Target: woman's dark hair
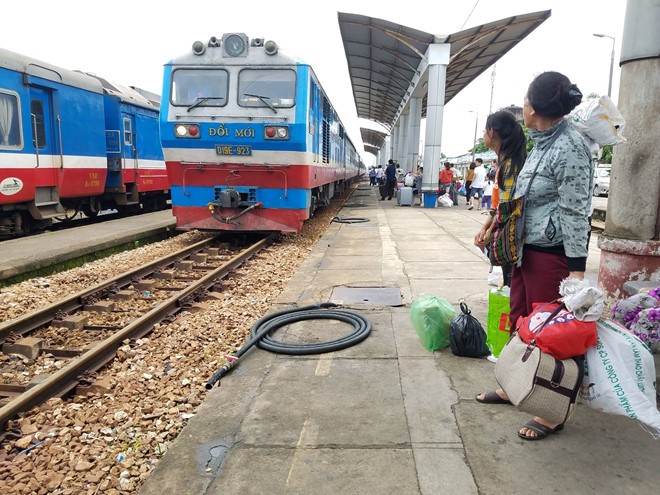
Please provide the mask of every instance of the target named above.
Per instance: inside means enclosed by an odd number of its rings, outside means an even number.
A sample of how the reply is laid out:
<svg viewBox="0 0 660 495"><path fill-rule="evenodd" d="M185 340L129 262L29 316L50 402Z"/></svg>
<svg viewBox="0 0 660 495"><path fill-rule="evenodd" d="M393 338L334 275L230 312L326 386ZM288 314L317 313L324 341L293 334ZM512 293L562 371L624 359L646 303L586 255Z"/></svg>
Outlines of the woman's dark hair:
<svg viewBox="0 0 660 495"><path fill-rule="evenodd" d="M569 79L564 75L558 72L549 71L541 74L533 80L528 89L527 96L529 102L535 112L542 116L549 117L562 117L570 113L582 100L582 94L576 85L571 83Z"/></svg>
<svg viewBox="0 0 660 495"><path fill-rule="evenodd" d="M470 167L469 165L469 169L473 169L472 170L476 168L476 166L475 162L471 162Z"/></svg>
<svg viewBox="0 0 660 495"><path fill-rule="evenodd" d="M500 147L498 153L498 158L499 166L502 167L507 159L511 159L511 164L508 170L501 168L498 177L498 186L501 190L505 190L505 180L510 176L516 177L522 168L526 158L526 139L522 127L513 113L508 110L500 110L488 116L486 123L486 129L494 131L498 136L500 140Z"/></svg>

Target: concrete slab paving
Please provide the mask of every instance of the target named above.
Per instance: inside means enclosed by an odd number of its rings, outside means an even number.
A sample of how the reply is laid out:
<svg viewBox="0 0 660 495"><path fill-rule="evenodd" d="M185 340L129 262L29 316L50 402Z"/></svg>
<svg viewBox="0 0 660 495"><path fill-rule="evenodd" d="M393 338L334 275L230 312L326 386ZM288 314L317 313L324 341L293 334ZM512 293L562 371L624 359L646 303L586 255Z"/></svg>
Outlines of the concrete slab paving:
<svg viewBox="0 0 660 495"><path fill-rule="evenodd" d="M204 494L209 495L244 494L264 495L295 494L335 495L339 494L370 495L378 494L411 495L420 493L418 482L415 475L415 464L412 451L408 449L319 449L314 448L286 449L266 449L242 448L236 450L223 468L223 476L215 481Z"/></svg>
<svg viewBox="0 0 660 495"><path fill-rule="evenodd" d="M486 325L489 265L471 243L486 216L463 208L435 209L397 207L393 201L378 201L375 188L360 192L359 201L368 207L345 209L340 216L359 216L372 218L369 227L333 223L279 297L274 312L289 304L301 305L331 300L334 287L391 287L399 289L404 307L353 304L350 308L368 317L373 325L372 335L360 345L326 355L290 357L255 350L248 353L219 389L214 389L142 487L141 493L230 494L466 494L470 495L548 493L605 494L657 494L660 444L628 418L595 413L580 404L573 423L559 434L540 442L524 442L515 433L530 417L510 406L478 404L473 397L496 386L493 364L485 359L458 358L448 349L432 353L423 347L410 320L409 305L424 293L446 298L457 308L460 300L466 300L474 316ZM285 339L318 340L348 331L343 323L296 323L282 332ZM587 276L595 277L600 253L592 242Z"/></svg>

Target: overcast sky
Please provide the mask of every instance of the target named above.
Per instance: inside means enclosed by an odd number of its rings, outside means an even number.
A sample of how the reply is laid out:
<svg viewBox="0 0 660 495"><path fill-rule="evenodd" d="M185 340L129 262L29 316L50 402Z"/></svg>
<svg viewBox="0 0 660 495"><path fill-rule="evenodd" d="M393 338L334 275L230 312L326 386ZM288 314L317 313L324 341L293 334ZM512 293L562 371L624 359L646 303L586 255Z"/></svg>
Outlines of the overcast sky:
<svg viewBox="0 0 660 495"><path fill-rule="evenodd" d="M292 0L213 1L207 2L161 0L156 2L117 0L110 2L96 2L92 0L31 0L27 2L3 2L0 47L69 69L85 70L125 85L137 86L156 93L162 94L162 66L171 59L189 51L193 42L228 32L244 32L250 37L273 38L285 52L298 56L313 67L354 142L361 143L359 128L367 125L357 118L345 55L337 20L337 11L379 18L437 35L445 35L510 16L552 9L552 16L497 63L493 97L493 110L512 104L521 105L526 89L534 76L546 70L557 70L567 75L585 93L607 94L612 43L610 39L593 37L594 32L616 37L615 62L612 97L617 102L620 72L618 65L626 0L462 0L404 0L336 0L332 1ZM455 156L466 152L472 145L475 126L475 111L479 114L478 138L489 111L492 69L488 69L445 107L442 149L447 156Z"/></svg>

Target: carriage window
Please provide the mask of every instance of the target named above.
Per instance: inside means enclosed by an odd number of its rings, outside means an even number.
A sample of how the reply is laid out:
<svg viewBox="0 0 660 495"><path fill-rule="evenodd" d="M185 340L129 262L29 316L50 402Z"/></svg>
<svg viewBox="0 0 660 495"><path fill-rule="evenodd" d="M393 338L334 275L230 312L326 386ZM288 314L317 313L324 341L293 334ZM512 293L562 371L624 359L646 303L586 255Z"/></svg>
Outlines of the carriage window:
<svg viewBox="0 0 660 495"><path fill-rule="evenodd" d="M22 139L18 108L18 99L16 95L0 92L0 148L22 148Z"/></svg>
<svg viewBox="0 0 660 495"><path fill-rule="evenodd" d="M239 75L239 105L246 107L259 107L290 108L294 106L295 102L295 94L296 72L291 69L243 69Z"/></svg>
<svg viewBox="0 0 660 495"><path fill-rule="evenodd" d="M33 133L33 144L36 149L37 143L40 149L45 149L47 144L46 141L45 122L44 115L43 102L35 99L36 100L31 100L31 111L33 122L32 121ZM35 140L35 127L36 129L36 143Z"/></svg>
<svg viewBox="0 0 660 495"><path fill-rule="evenodd" d="M227 105L228 83L228 74L226 70L212 69L177 69L172 74L171 103L177 106L189 106L194 105L197 107L207 106L220 107Z"/></svg>
<svg viewBox="0 0 660 495"><path fill-rule="evenodd" d="M132 145L132 135L131 120L127 118L123 118L123 125L124 143L125 145L130 146Z"/></svg>

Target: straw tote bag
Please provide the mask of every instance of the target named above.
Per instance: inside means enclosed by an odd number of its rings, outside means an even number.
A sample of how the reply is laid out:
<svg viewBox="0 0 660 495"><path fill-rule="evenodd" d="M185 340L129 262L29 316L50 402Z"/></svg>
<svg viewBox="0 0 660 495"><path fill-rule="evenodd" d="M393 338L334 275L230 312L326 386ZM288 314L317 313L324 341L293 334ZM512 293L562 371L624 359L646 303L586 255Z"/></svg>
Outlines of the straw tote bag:
<svg viewBox="0 0 660 495"><path fill-rule="evenodd" d="M496 380L507 395L512 404L521 410L555 423L564 423L570 418L583 378L583 361L582 357L559 360L544 352L533 343L527 344L514 332L499 356L495 369Z"/></svg>

